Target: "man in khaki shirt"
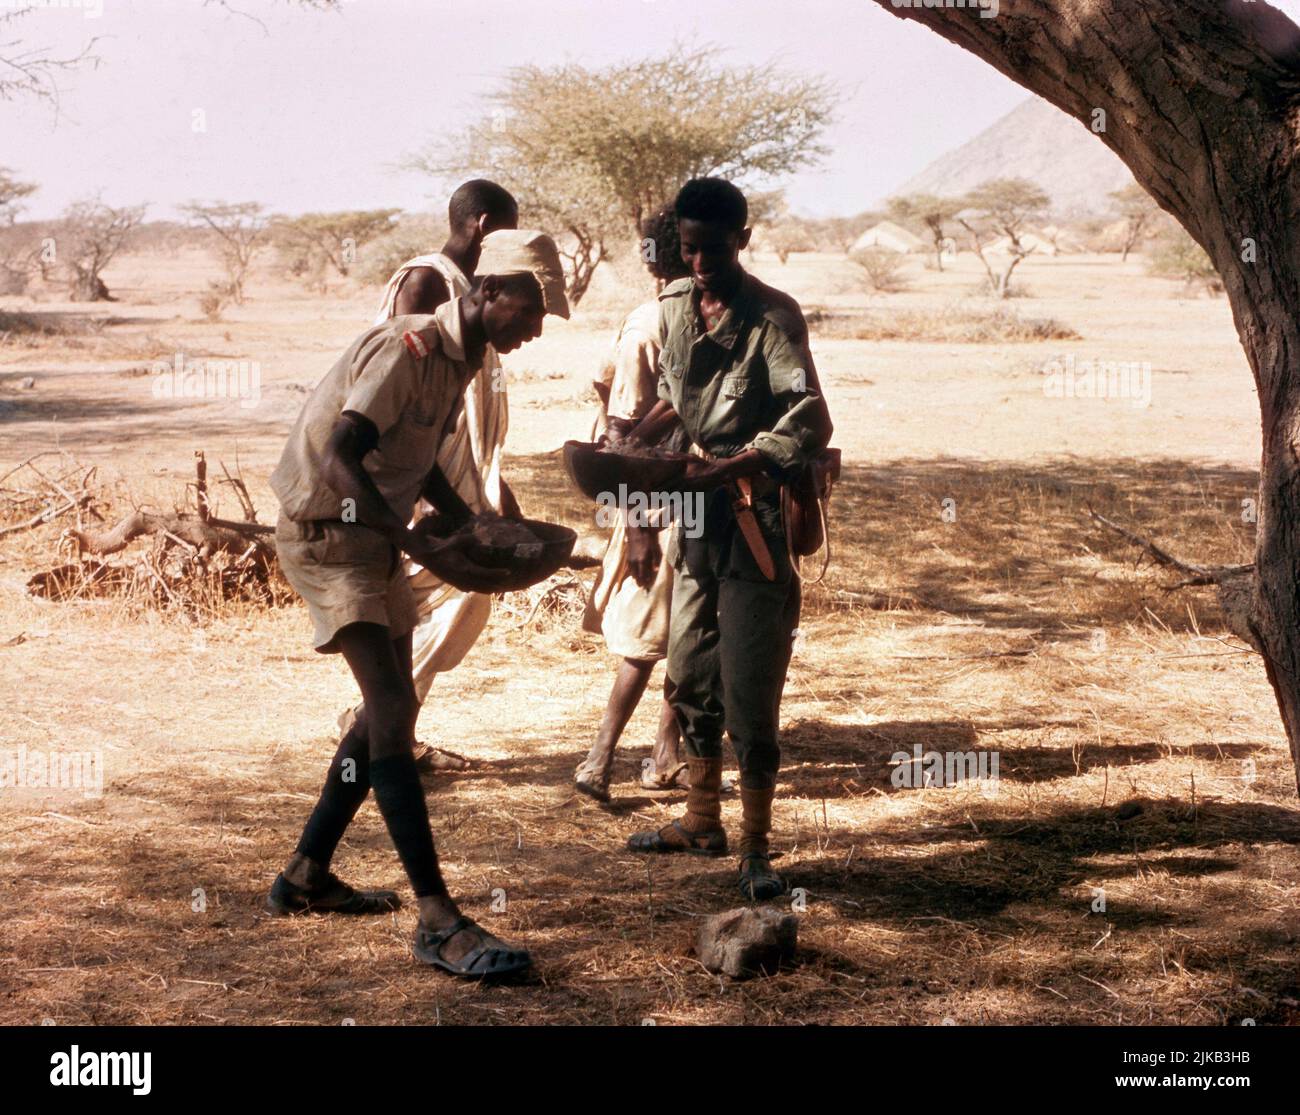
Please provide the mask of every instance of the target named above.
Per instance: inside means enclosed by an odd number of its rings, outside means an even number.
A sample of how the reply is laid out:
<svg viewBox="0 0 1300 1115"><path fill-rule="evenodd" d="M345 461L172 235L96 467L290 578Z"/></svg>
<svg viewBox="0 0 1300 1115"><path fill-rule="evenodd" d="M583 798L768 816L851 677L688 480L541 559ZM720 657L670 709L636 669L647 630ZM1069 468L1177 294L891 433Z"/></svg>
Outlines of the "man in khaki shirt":
<svg viewBox="0 0 1300 1115"><path fill-rule="evenodd" d="M412 680L412 629L416 616L402 556L407 555L450 583L491 583L489 572L470 565L460 543L433 540L407 527L418 497L451 512L441 475L434 467L440 447L455 425L466 385L481 365L486 346L506 353L541 334L545 313L569 316L558 253L552 239L537 231L501 231L484 238L479 277L467 294L441 306L434 314L397 317L360 336L308 398L271 481L282 506L276 536L281 568L309 607L317 651L342 653L360 688L365 710L341 742L295 853L272 887L267 906L277 915L313 911L362 914L396 909L398 896L392 891L356 891L329 872L333 855L352 818L371 789L418 900L421 913L413 950L419 960L472 980L518 974L532 964L526 951L509 947L459 912L442 879L411 744L418 704Z"/></svg>

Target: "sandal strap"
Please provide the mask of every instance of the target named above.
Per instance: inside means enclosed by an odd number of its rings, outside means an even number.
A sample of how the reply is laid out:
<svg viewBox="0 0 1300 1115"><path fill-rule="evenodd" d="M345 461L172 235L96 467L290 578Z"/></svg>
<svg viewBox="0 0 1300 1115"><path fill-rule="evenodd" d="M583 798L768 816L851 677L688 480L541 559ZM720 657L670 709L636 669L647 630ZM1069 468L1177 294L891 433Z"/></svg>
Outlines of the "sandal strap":
<svg viewBox="0 0 1300 1115"><path fill-rule="evenodd" d="M442 930L434 930L429 928L421 923L420 929L440 955L442 946L459 932L476 924L471 919L461 916L448 927Z"/></svg>
<svg viewBox="0 0 1300 1115"><path fill-rule="evenodd" d="M456 962L472 974L480 974L475 971L478 962L491 952L506 952L500 945L489 945L481 941Z"/></svg>
<svg viewBox="0 0 1300 1115"><path fill-rule="evenodd" d="M506 953L511 950L499 944L491 944L485 939L490 935L471 918L462 916L446 929L432 934L436 951L441 959L441 949L444 944L458 933L465 930L477 931L480 940L469 951L453 963L470 975L485 974L477 970L480 963L492 953ZM492 966L490 962L485 965L489 970Z"/></svg>
<svg viewBox="0 0 1300 1115"><path fill-rule="evenodd" d="M707 843L708 838L711 834L707 832L703 833L691 832L684 827L680 819L674 819L664 828L671 828L687 841L687 847L697 847L696 840L705 840ZM661 835L663 830L660 830Z"/></svg>

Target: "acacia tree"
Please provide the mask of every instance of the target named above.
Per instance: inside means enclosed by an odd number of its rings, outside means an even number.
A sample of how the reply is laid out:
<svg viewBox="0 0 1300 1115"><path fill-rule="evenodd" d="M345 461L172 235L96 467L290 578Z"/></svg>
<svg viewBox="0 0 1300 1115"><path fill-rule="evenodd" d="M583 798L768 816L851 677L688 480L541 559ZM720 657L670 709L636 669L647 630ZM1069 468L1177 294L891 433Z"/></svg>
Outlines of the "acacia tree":
<svg viewBox="0 0 1300 1115"><path fill-rule="evenodd" d="M380 209L376 210L306 214L297 218L277 217L272 224L271 234L291 273L297 276L308 275L318 290L325 291L327 271L332 267L341 277L347 277L358 258L362 246L392 229L394 217L400 213L400 209Z"/></svg>
<svg viewBox="0 0 1300 1115"><path fill-rule="evenodd" d="M1044 211L1051 200L1033 181L1021 178L991 179L972 190L962 202L958 220L970 235L973 249L985 268L992 293L1003 299L1010 297L1010 282L1015 269L1034 250L1022 242L1021 238L1027 222ZM1008 255L1005 263L996 268L986 254L984 241L993 234L1006 238Z"/></svg>
<svg viewBox="0 0 1300 1115"><path fill-rule="evenodd" d="M99 61L92 53L96 40L92 38L79 53L68 55L59 54L44 46L31 44L20 36L21 19L38 8L51 6L10 1L0 11L0 101L16 100L21 98L54 101L57 96L56 77L62 72L70 71L83 64L95 65Z"/></svg>
<svg viewBox="0 0 1300 1115"><path fill-rule="evenodd" d="M100 59L93 53L97 38L91 38L79 52L67 55L55 52L47 46L32 43L21 36L21 18L37 10L69 5L46 0L0 0L0 101L24 99L57 101L58 91L55 80L59 74L72 71L83 65L98 66ZM340 0L283 0L306 9L337 12ZM204 4L249 18L256 19L227 0L203 0Z"/></svg>
<svg viewBox="0 0 1300 1115"><path fill-rule="evenodd" d="M73 301L113 301L112 297L102 279L102 273L111 261L126 245L135 229L142 223L147 206L113 207L96 200L85 200L69 206L62 217L56 239L56 251L66 264L69 274L69 294Z"/></svg>
<svg viewBox="0 0 1300 1115"><path fill-rule="evenodd" d="M181 211L197 226L208 230L215 238L218 255L226 272L227 279L222 292L239 306L245 301L244 284L254 256L264 246L268 236L268 223L263 214L263 207L257 203L217 203L206 205L195 202L179 207Z"/></svg>
<svg viewBox="0 0 1300 1115"><path fill-rule="evenodd" d="M1208 294L1223 294L1222 281L1213 263L1204 250L1182 227L1174 222L1169 222L1169 227L1157 239L1148 270L1153 275L1182 280L1187 290L1202 286Z"/></svg>
<svg viewBox="0 0 1300 1115"><path fill-rule="evenodd" d="M898 196L888 200L887 207L890 217L903 224L922 223L930 233L935 251L936 264L939 271L943 271L943 256L946 243L945 227L947 222L953 219L963 206L960 200L928 194Z"/></svg>
<svg viewBox="0 0 1300 1115"><path fill-rule="evenodd" d="M1127 163L1139 182L1206 250L1223 280L1260 400L1263 437L1255 573L1247 624L1276 696L1300 782L1300 281L1300 229L1291 217L1300 203L1300 141L1293 121L1300 102L1300 28L1268 3L1231 0L1004 0L996 18L982 18L979 9L895 7L890 0L875 0L885 11L926 25L1091 127L1100 121L1099 138Z"/></svg>
<svg viewBox="0 0 1300 1115"><path fill-rule="evenodd" d="M1125 262L1160 214L1159 207L1149 193L1139 185L1135 183L1111 194L1116 210L1125 223L1124 238L1122 248L1122 262Z"/></svg>
<svg viewBox="0 0 1300 1115"><path fill-rule="evenodd" d="M24 208L23 200L38 190L37 184L19 181L8 168L0 167L0 226L12 226L19 211Z"/></svg>
<svg viewBox="0 0 1300 1115"><path fill-rule="evenodd" d="M488 99L489 111L462 136L414 156L410 165L440 178L486 175L514 192L527 218L567 234L570 300L579 301L600 261L610 254L618 240L639 238L640 220L674 197L684 180L701 175L721 175L751 189L814 162L826 152L819 139L831 115L836 96L824 79L790 75L772 66L727 66L720 63L717 49L679 47L660 57L595 69L573 63L550 67L526 66L510 70L501 88Z"/></svg>

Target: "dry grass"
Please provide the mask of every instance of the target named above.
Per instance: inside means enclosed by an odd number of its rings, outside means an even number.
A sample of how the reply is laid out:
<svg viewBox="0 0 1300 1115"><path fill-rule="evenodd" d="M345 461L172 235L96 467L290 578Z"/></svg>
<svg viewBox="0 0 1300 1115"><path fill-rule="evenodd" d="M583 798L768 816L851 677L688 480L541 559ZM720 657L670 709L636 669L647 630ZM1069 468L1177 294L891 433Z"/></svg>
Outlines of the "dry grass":
<svg viewBox="0 0 1300 1115"><path fill-rule="evenodd" d="M83 317L43 313L0 310L0 336L7 340L12 337L25 337L46 338L72 335L90 328L90 319Z"/></svg>
<svg viewBox="0 0 1300 1115"><path fill-rule="evenodd" d="M330 750L331 718L351 697L337 662L312 660L299 608L232 613L198 629L177 615L142 616L128 628L95 603L23 604L9 620L28 633L22 646L4 647L21 693L46 678L45 697L16 709L28 747L103 747L109 776L103 799L54 794L4 813L2 1022L358 1023L852 1023L1199 1023L1300 1021L1295 959L1300 830L1291 771L1258 660L1230 642L1207 594L1165 595L1155 574L1083 521L1087 499L1200 559L1238 561L1248 545L1227 514L1250 474L1163 462L1041 467L934 461L849 469L836 495L838 557L825 585L811 589L785 702L785 762L776 812L780 866L806 894L799 965L774 977L733 986L706 975L689 953L697 918L734 904L732 861L645 860L622 849L627 833L671 817L682 796L646 796L631 783L650 740L655 709L647 701L630 727L608 811L571 794L569 773L594 732L613 667L598 640L580 633L571 595L542 621L517 622L531 602L507 602L481 645L425 708L421 734L477 759L474 771L431 781L429 801L445 869L469 911L535 951L537 978L513 989L466 987L416 969L406 949L414 914L361 922L265 921L259 903L311 804ZM996 797L974 787L895 789L890 756L914 747L999 751L1002 777ZM339 856L341 871L360 882L404 886L380 819L367 804ZM518 461L531 512L578 524L584 518L551 454ZM97 709L96 723L70 727L72 707ZM939 517L943 499L956 499L957 522Z"/></svg>
<svg viewBox="0 0 1300 1115"><path fill-rule="evenodd" d="M904 341L972 344L1019 343L1053 340L1076 340L1080 335L1072 328L1052 318L1026 317L1014 309L1002 304L959 303L940 308L883 310L854 314L824 315L815 324L819 336L869 341Z"/></svg>
<svg viewBox="0 0 1300 1115"><path fill-rule="evenodd" d="M419 735L475 759L474 770L429 782L429 803L447 876L469 912L534 950L537 980L516 989L466 987L416 967L407 950L414 915L354 923L264 920L259 905L312 804L333 746L336 715L356 698L343 663L310 652L303 608L226 602L200 613L117 597L53 603L24 594L27 578L56 562L63 520L0 539L0 750L100 751L107 775L101 799L63 790L0 791L0 1022L584 1022L791 1022L1296 1023L1300 820L1292 765L1260 660L1228 635L1210 589L1163 591L1168 577L1087 518L1086 503L1196 561L1247 561L1254 529L1241 523L1241 498L1255 495L1259 415L1233 325L1223 301L1177 300L1175 286L1108 257L1031 258L1022 269L1034 295L1016 304L1026 321L1072 322L1088 337L1079 357L1152 362L1151 405L1046 398L1040 369L1067 345L960 341L999 307L967 293L982 277L976 260L913 275L907 292L868 302L847 259L801 255L757 261L761 277L823 311L808 314L847 469L834 498L836 557L825 584L810 587L783 707L785 763L776 811L779 864L806 893L798 966L767 980L720 984L688 955L697 918L735 905L734 862L648 861L623 851L627 834L673 816L682 795L644 795L635 783L658 713L646 699L627 730L608 811L570 793L570 774L596 732L615 662L578 624L579 596L569 576L501 601L487 633L460 668L435 686ZM0 474L38 449L59 447L96 466L105 508L173 507L194 475L193 449L241 467L266 522L274 505L265 485L304 393L373 314L377 291L321 300L259 273L251 302L218 327L197 320L196 295L216 273L206 256L126 256L108 284L124 298L98 333L0 345ZM591 407L579 400L626 310L647 292L604 288L509 363L511 420L507 474L528 513L590 529L591 509L573 498L553 449L590 427ZM266 394L257 410L220 400L175 406L153 398L139 368L159 347L259 360ZM896 753L922 749L998 751L1000 789L895 787ZM379 816L365 805L338 859L346 878L407 889ZM861 323L909 330L917 343L852 339ZM735 834L740 806L728 800L724 819Z"/></svg>
<svg viewBox="0 0 1300 1115"><path fill-rule="evenodd" d="M0 309L0 352L7 349L35 353L53 351L59 354L75 353L78 358L103 361L140 360L170 360L179 349L176 341L149 331L118 335L113 327L136 324L133 320L101 311L75 312L59 310L43 311L12 311Z"/></svg>

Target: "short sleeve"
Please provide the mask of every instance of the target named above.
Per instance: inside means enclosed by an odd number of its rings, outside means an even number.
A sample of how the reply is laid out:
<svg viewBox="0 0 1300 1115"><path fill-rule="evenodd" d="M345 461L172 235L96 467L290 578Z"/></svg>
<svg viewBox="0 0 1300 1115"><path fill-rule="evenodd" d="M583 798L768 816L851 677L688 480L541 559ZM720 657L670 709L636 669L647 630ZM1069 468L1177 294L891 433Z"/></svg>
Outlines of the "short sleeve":
<svg viewBox="0 0 1300 1115"><path fill-rule="evenodd" d="M395 425L416 396L417 374L412 355L399 334L385 337L378 345L361 349L358 353L355 375L342 410L355 412L372 422L381 436Z"/></svg>
<svg viewBox="0 0 1300 1115"><path fill-rule="evenodd" d="M659 345L639 331L626 331L619 339L614 356L608 411L611 417L631 420L641 418L650 410L658 396L657 389Z"/></svg>

